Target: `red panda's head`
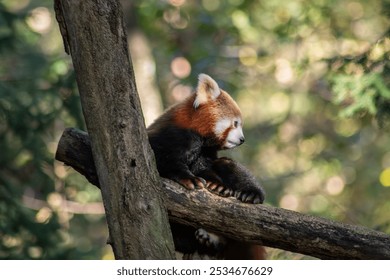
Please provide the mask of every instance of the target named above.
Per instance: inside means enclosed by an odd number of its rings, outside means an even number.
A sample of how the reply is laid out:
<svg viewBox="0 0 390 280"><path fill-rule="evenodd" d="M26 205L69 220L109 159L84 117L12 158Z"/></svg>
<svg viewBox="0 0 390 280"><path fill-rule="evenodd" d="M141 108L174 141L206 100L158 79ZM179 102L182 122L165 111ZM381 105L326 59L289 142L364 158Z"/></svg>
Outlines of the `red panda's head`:
<svg viewBox="0 0 390 280"><path fill-rule="evenodd" d="M174 119L177 124L182 127L192 129L201 135L214 141L217 146L221 149L228 149L236 147L244 142L244 137L242 129L242 121L241 112L238 106L228 93L220 89L217 83L209 76L205 74L200 74L198 83L195 94L176 107Z"/></svg>

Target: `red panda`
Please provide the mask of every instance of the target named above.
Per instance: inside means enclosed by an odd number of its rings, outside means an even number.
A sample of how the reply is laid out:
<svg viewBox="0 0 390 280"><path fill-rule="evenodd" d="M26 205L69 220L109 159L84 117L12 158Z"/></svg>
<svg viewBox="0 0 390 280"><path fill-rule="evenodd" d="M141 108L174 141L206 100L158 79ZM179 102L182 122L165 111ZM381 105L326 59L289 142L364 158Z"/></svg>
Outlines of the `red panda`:
<svg viewBox="0 0 390 280"><path fill-rule="evenodd" d="M171 107L152 124L147 129L150 143L155 155L158 170L161 176L177 182L190 190L204 187L212 192L222 196L233 196L246 203L262 203L264 199L264 191L253 175L242 165L226 157L218 158L217 151L225 149L230 149L241 145L245 140L242 128L242 119L241 112L238 106L228 93L219 88L218 84L209 76L205 74L200 74L198 84L195 93L182 102ZM240 248L247 248L247 255L237 258L251 258L249 252L256 246L248 247L242 242L231 241L209 233L201 228L197 230L187 226L171 223L175 246L178 251L189 254L195 252L207 254L219 254L223 252L229 253L234 248L233 244L238 243ZM230 258L226 254L223 258Z"/></svg>

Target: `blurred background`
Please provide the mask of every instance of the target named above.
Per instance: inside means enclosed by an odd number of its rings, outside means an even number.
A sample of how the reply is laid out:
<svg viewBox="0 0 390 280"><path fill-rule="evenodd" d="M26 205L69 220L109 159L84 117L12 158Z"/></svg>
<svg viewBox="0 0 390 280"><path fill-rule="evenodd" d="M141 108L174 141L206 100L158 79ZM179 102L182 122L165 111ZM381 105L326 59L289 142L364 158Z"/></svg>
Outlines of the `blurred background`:
<svg viewBox="0 0 390 280"><path fill-rule="evenodd" d="M147 125L168 106L188 96L196 85L198 73L208 73L236 99L243 112L246 141L242 147L224 153L246 165L263 184L267 192L266 204L315 215L342 222L364 226L390 234L390 134L388 121L390 114L390 3L385 0L201 0L157 0L123 1L123 11L129 37L129 46ZM0 259L113 259L111 247L106 245L107 228L99 190L70 168L54 160L58 140L65 127L85 128L72 63L64 51L51 0L1 0L0 5ZM268 248L269 259L300 259L309 257Z"/></svg>

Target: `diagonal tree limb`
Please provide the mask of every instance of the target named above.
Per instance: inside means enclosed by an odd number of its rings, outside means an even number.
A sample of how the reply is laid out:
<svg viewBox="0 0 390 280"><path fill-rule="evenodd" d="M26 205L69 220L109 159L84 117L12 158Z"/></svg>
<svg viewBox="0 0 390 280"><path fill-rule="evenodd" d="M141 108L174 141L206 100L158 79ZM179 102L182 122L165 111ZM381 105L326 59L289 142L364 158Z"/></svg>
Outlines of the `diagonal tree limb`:
<svg viewBox="0 0 390 280"><path fill-rule="evenodd" d="M164 186L165 204L168 210L170 219L185 224L206 228L234 239L244 240L268 246L313 256L324 259L390 259L390 236L364 227L340 223L279 208L263 205L251 205L242 203L232 198L223 198L212 194L205 190L188 191L168 179L163 179ZM56 159L73 167L93 184L99 187L91 154L88 134L79 130L71 128L65 130L58 146Z"/></svg>

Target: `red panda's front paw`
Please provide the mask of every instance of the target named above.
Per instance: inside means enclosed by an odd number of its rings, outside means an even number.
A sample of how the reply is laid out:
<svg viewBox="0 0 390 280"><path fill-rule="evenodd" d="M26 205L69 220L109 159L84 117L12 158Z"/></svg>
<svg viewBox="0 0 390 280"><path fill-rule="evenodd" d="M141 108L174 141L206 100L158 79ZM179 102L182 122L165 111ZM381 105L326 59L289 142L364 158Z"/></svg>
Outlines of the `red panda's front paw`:
<svg viewBox="0 0 390 280"><path fill-rule="evenodd" d="M209 182L209 180L206 184L207 189L216 194L224 197L228 197L233 195L233 190L229 189L219 183L215 182Z"/></svg>
<svg viewBox="0 0 390 280"><path fill-rule="evenodd" d="M183 179L178 180L178 182L186 188L186 189L191 190L203 188L206 186L206 182L203 178L194 176L189 178Z"/></svg>

